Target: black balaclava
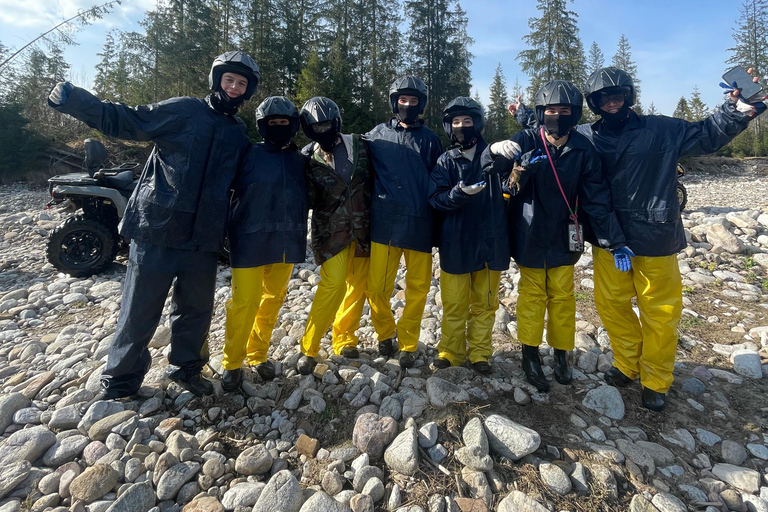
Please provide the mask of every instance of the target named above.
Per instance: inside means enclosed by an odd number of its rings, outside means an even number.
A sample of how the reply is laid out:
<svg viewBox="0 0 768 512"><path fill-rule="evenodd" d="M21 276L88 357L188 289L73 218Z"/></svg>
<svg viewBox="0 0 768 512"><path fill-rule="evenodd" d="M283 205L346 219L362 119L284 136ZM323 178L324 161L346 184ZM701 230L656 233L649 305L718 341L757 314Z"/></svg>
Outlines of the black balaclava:
<svg viewBox="0 0 768 512"><path fill-rule="evenodd" d="M238 109L245 101L244 95L241 95L235 98L230 98L221 88L220 83L216 88L216 90L210 96L211 104L215 110L225 114L233 115L237 113Z"/></svg>
<svg viewBox="0 0 768 512"><path fill-rule="evenodd" d="M334 146L338 136L338 132L333 128L325 132L318 133L314 129L314 125L309 125L312 130L312 136L308 137L318 143L323 150L327 151L331 151Z"/></svg>
<svg viewBox="0 0 768 512"><path fill-rule="evenodd" d="M544 113L543 116L543 125L548 134L556 139L560 138L568 134L573 127L573 115L564 115L558 114L552 115Z"/></svg>
<svg viewBox="0 0 768 512"><path fill-rule="evenodd" d="M408 106L397 103L398 111L398 116L399 120L407 125L414 124L417 120L419 115L420 107L419 105L408 105Z"/></svg>
<svg viewBox="0 0 768 512"><path fill-rule="evenodd" d="M606 112L600 109L600 114L610 129L621 129L626 123L629 116L630 107L626 101L625 101L619 111L614 114Z"/></svg>
<svg viewBox="0 0 768 512"><path fill-rule="evenodd" d="M266 139L276 146L281 148L289 144L293 136L293 130L290 124L286 125L271 125L267 124L264 129L266 133Z"/></svg>
<svg viewBox="0 0 768 512"><path fill-rule="evenodd" d="M477 138L475 128L474 126L451 126L452 138L460 145L462 149L469 149L477 144Z"/></svg>

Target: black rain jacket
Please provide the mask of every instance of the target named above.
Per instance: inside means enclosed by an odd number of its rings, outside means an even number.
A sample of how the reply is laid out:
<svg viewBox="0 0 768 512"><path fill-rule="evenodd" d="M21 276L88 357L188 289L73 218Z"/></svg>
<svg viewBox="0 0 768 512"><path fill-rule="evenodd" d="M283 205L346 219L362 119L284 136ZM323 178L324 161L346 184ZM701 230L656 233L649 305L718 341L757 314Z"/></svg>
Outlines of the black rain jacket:
<svg viewBox="0 0 768 512"><path fill-rule="evenodd" d="M371 238L373 242L400 248L431 253L433 245L433 212L427 200L429 189L429 176L442 151L442 145L437 135L423 124L423 120L407 127L402 127L395 118L386 123L380 124L365 135L374 167L374 186L371 210Z"/></svg>
<svg viewBox="0 0 768 512"><path fill-rule="evenodd" d="M502 271L509 268L510 260L509 240L506 210L499 174L484 175L481 165L481 156L488 144L481 139L477 143L473 161L468 160L457 147L450 149L441 156L431 174L430 181L429 203L437 212L439 228L438 242L441 269L452 274L464 274L479 271L487 267L491 270ZM471 185L485 180L487 184L485 190L471 196L455 188L459 181Z"/></svg>
<svg viewBox="0 0 768 512"><path fill-rule="evenodd" d="M568 226L571 222L570 214L551 166L546 162L546 166L531 175L526 171L521 173L520 190L511 197L508 208L511 253L517 264L528 268L550 268L576 264L582 252L572 252L569 248ZM581 226L588 215L599 240L599 245L605 248L614 248L624 243L625 239L611 206L610 188L602 173L599 156L587 139L576 132L571 132L569 139L558 153L552 145L547 143L561 184L571 208L575 208L578 195L578 218ZM546 156L544 145L539 130L527 129L515 134L510 138L521 146L523 154L538 149ZM493 161L487 148L483 155L484 168Z"/></svg>
<svg viewBox="0 0 768 512"><path fill-rule="evenodd" d="M206 100L188 97L177 97L154 104L134 107L108 101L101 101L86 90L75 87L63 105L55 107L58 111L69 114L107 135L121 139L154 142L155 146L143 170L139 183L131 197L120 225L120 234L127 238L169 248L215 252L221 249L228 217L231 184L243 157L250 144L244 124L237 116L224 115L214 110Z"/></svg>
<svg viewBox="0 0 768 512"><path fill-rule="evenodd" d="M233 185L234 190L231 205L231 216L228 229L230 249L230 263L233 268L247 268L279 263L300 263L305 261L307 237L308 195L305 179L307 159L292 142L285 150L276 146L267 141L253 144L246 155L242 168Z"/></svg>

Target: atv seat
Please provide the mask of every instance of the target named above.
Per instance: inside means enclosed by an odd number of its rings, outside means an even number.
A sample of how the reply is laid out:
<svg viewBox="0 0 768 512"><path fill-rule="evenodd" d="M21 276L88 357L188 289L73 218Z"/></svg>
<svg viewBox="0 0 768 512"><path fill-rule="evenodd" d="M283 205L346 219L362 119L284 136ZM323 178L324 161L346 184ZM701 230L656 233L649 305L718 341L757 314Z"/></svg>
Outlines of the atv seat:
<svg viewBox="0 0 768 512"><path fill-rule="evenodd" d="M99 179L101 185L118 190L125 195L130 195L133 191L138 181L134 179L134 172L131 170L126 170L114 175L96 175Z"/></svg>

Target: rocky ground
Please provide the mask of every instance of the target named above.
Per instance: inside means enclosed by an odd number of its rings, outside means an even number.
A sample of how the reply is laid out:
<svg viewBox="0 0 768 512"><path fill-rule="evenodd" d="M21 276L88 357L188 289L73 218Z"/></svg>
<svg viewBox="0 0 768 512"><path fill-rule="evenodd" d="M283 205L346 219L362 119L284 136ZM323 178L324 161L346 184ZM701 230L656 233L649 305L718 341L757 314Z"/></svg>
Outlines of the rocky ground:
<svg viewBox="0 0 768 512"><path fill-rule="evenodd" d="M58 273L45 260L46 235L65 215L44 208L47 192L18 185L0 188L0 512L23 510L90 511L349 511L396 510L404 512L480 511L768 511L768 385L768 247L768 163L757 160L740 163L708 160L694 164L685 179L690 203L683 215L691 245L678 256L686 293L676 373L667 411L659 415L640 408L640 385L618 390L603 384L602 374L611 364L610 344L592 305L591 257L587 253L577 265L578 333L572 357L576 379L570 387L553 382L550 394L540 394L523 380L514 314L516 268L504 274L494 337L493 374L486 378L465 367L431 372L441 315L437 265L424 320L416 367L403 372L395 361L378 357L367 308L361 328L363 351L356 361L328 355L328 340L313 376L296 375L297 346L319 277L314 263L297 266L272 341L270 356L277 364L278 378L264 383L251 371L241 393L222 393L218 380L224 325L224 304L229 296L229 270L220 266L212 331L210 374L216 383L217 396L198 399L163 377L169 340L166 315L151 345L155 363L136 402L95 402L82 414L81 406L93 397L117 318L125 269L125 254L107 273L82 280ZM399 314L404 294L399 289L392 306ZM543 345L544 362L552 364L548 346Z"/></svg>

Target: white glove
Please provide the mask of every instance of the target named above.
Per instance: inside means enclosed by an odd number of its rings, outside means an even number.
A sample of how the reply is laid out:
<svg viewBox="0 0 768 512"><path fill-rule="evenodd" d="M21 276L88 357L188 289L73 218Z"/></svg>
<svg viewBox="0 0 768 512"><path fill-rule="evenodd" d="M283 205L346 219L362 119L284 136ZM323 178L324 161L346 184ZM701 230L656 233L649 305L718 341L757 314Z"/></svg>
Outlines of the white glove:
<svg viewBox="0 0 768 512"><path fill-rule="evenodd" d="M501 156L510 160L514 160L520 157L521 152L521 148L519 144L510 140L505 140L491 144L490 151L492 156Z"/></svg>
<svg viewBox="0 0 768 512"><path fill-rule="evenodd" d="M482 191L486 186L486 182L484 181L471 185L465 185L463 181L459 181L458 186L460 190L466 194L471 196L476 194Z"/></svg>
<svg viewBox="0 0 768 512"><path fill-rule="evenodd" d="M75 87L71 83L67 82L59 82L52 90L49 95L49 100L53 105L58 106L62 105L66 102L69 95Z"/></svg>

